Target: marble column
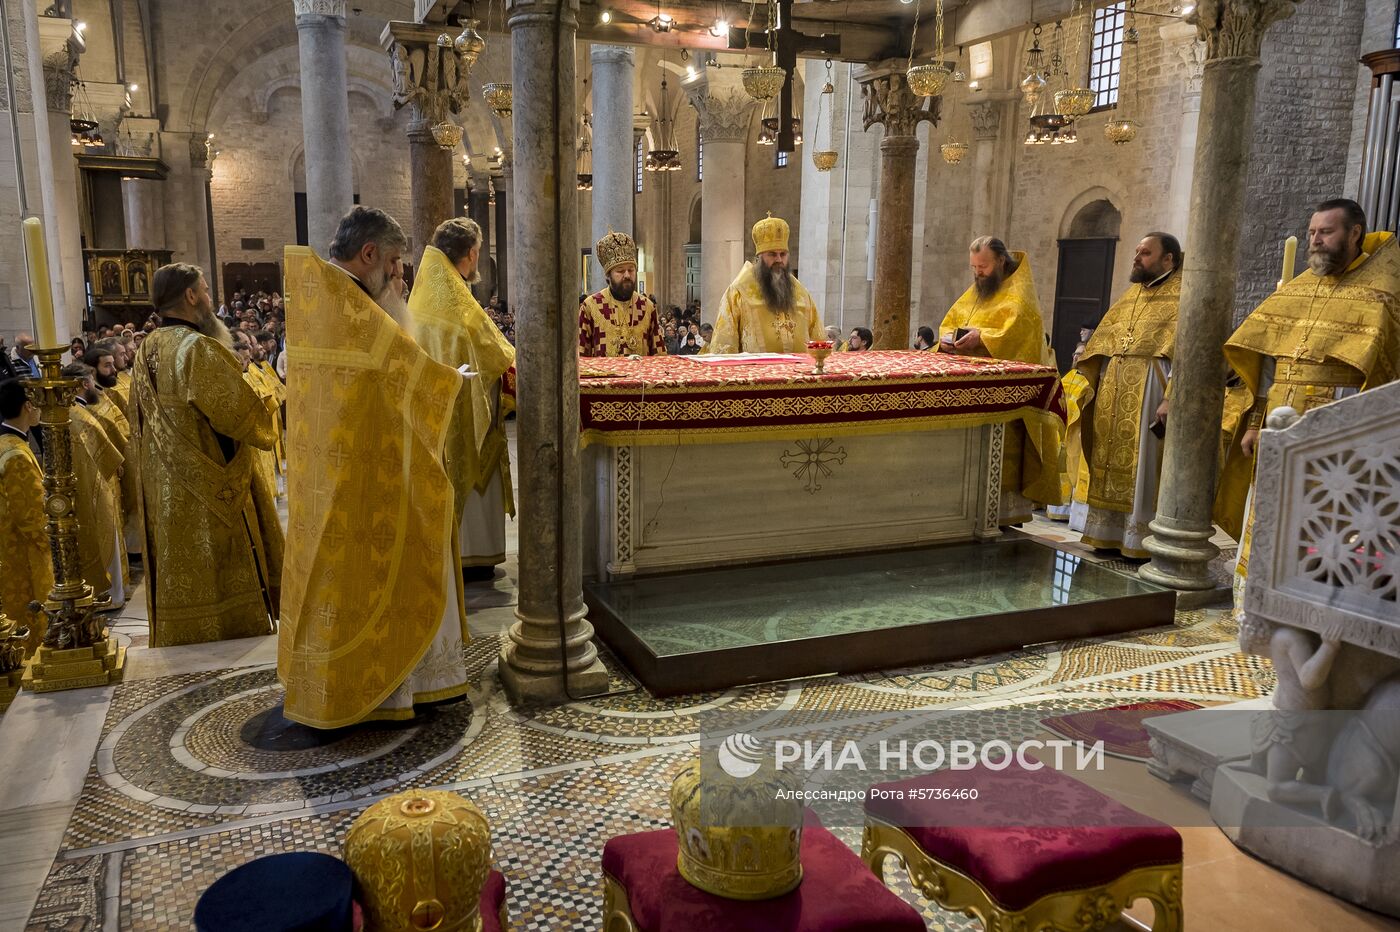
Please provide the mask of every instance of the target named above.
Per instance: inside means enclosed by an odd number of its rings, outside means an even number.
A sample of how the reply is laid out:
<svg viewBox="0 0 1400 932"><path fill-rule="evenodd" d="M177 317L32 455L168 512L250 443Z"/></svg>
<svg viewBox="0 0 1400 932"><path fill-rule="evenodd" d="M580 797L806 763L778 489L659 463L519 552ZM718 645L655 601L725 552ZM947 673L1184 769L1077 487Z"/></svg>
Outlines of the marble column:
<svg viewBox="0 0 1400 932"><path fill-rule="evenodd" d="M166 248L166 233L164 208L162 201L165 191L164 182L150 179L124 179L122 183L124 215L127 248L158 250ZM128 154L149 158L155 150L156 135L159 131L159 121L154 119L126 117L121 122L121 136Z"/></svg>
<svg viewBox="0 0 1400 932"><path fill-rule="evenodd" d="M298 36L309 245L324 257L340 219L353 205L353 173L347 141L352 139L348 108L345 29L346 0L293 0Z"/></svg>
<svg viewBox="0 0 1400 932"><path fill-rule="evenodd" d="M415 259L429 242L438 225L453 216L453 162L457 148L443 148L432 134L433 125L451 122L451 118L463 105L468 93L467 68L441 24L390 21L381 33L381 43L389 54L393 70L395 107L410 106L410 119L407 131L410 147L411 192L412 214L408 230Z"/></svg>
<svg viewBox="0 0 1400 932"><path fill-rule="evenodd" d="M745 203L740 193L745 190L747 141L752 112L757 102L743 90L741 69L700 67L695 77L682 80L682 86L697 112L704 149L704 172L701 186L701 305L706 320L714 320L726 291L751 251L751 238L745 223ZM658 265L664 260L658 253ZM667 293L677 294L672 287Z"/></svg>
<svg viewBox="0 0 1400 932"><path fill-rule="evenodd" d="M867 130L878 123L884 125L884 137L881 143L881 170L878 195L872 327L876 349L903 349L909 347L913 249L914 183L919 144L916 132L919 122L938 123L937 105L912 93L904 80L905 62L889 61L870 67L857 74L864 104L863 127Z"/></svg>
<svg viewBox="0 0 1400 932"><path fill-rule="evenodd" d="M481 260L479 270L482 280L471 289L480 303L485 304L495 289L496 279L494 264L483 261L491 256L492 244L492 226L490 216L490 178L485 175L469 174L469 187L467 197L467 217L478 224L481 230L482 238L480 249Z"/></svg>
<svg viewBox="0 0 1400 932"><path fill-rule="evenodd" d="M212 291L217 297L221 277L215 263L213 248L210 188L214 158L207 133L195 132L190 135L188 142L192 181L191 200L189 210L194 220L192 234L197 265L205 270Z"/></svg>
<svg viewBox="0 0 1400 932"><path fill-rule="evenodd" d="M1202 82L1200 131L1194 156L1187 243L1177 329L1191 338L1179 342L1173 362L1173 388L1157 514L1144 545L1153 559L1138 571L1145 580L1182 590L1207 590L1216 587L1207 565L1219 552L1210 541L1224 392L1222 347L1230 332L1238 260L1261 43L1270 24L1292 14L1296 0L1204 0L1191 16L1207 46Z"/></svg>
<svg viewBox="0 0 1400 932"><path fill-rule="evenodd" d="M633 108L634 52L628 46L594 45L590 53L593 77L592 112L593 117L592 156L593 173L591 242L595 243L611 231L634 235L633 210L634 188ZM588 289L591 294L604 286L602 270L595 260L588 264Z"/></svg>
<svg viewBox="0 0 1400 932"><path fill-rule="evenodd" d="M1205 44L1199 40L1196 28L1189 23L1179 22L1160 27L1160 34L1167 47L1176 53L1183 65L1185 82L1182 95L1182 114L1169 189L1166 214L1157 227L1181 238L1185 249L1190 252L1192 246L1185 238L1189 220L1194 158L1198 135L1201 101L1201 84L1205 58Z"/></svg>
<svg viewBox="0 0 1400 932"><path fill-rule="evenodd" d="M982 99L967 104L973 132L972 189L970 225L974 236L993 235L1005 238L1007 231L1000 229L999 212L997 208L998 182L1004 174L998 171L998 151L1003 133L1003 125L1008 122L1006 102L998 99Z"/></svg>
<svg viewBox="0 0 1400 932"><path fill-rule="evenodd" d="M499 176L493 180L495 191L495 225L497 266L496 270L497 292L500 302L509 303L509 288L511 277L512 228L511 213L513 194L513 174L508 162L502 162Z"/></svg>
<svg viewBox="0 0 1400 932"><path fill-rule="evenodd" d="M79 333L87 305L81 241L76 162L71 141L72 98L77 61L85 47L71 20L42 16L37 19L39 44L42 60L46 121L36 120L36 131L47 135L39 151L40 158L49 160L49 186L41 189L49 252L50 272L55 303L56 330L59 341L66 342L73 333Z"/></svg>
<svg viewBox="0 0 1400 932"><path fill-rule="evenodd" d="M518 619L500 656L499 674L512 703L554 703L606 691L608 676L591 641L593 631L582 596L577 335L577 209L575 169L575 43L579 0L508 0L512 61L514 138L531 142L512 152L518 257L531 270L531 284L516 300L520 498Z"/></svg>

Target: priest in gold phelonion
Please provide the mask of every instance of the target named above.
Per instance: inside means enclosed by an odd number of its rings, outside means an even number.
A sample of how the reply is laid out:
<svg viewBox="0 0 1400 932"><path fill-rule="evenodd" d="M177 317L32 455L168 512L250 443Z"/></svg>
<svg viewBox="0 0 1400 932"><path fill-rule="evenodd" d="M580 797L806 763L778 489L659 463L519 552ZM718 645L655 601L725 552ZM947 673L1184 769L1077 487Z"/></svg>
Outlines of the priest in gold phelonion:
<svg viewBox="0 0 1400 932"><path fill-rule="evenodd" d="M651 298L637 292L638 267L637 262L638 249L632 238L624 233L610 232L595 244L595 254L604 272L608 286L584 299L579 310L579 351L581 356L590 357L640 355L664 355L665 350L656 307Z"/></svg>
<svg viewBox="0 0 1400 932"><path fill-rule="evenodd" d="M703 353L804 353L809 342L824 341L827 337L810 292L792 275L789 265L789 224L770 214L752 227L755 258L744 265L724 295L712 338Z"/></svg>

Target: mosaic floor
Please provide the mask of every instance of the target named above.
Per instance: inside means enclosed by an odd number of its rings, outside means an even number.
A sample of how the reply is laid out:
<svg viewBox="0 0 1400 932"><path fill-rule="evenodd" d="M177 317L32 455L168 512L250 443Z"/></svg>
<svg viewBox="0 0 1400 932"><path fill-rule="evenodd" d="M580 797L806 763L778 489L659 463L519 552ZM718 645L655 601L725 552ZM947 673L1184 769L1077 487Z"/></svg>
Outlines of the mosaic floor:
<svg viewBox="0 0 1400 932"><path fill-rule="evenodd" d="M1051 643L992 657L876 674L770 684L658 701L641 690L544 710L516 711L505 702L495 670L503 632L512 619L514 564L507 563L505 579L471 589L473 641L467 650L475 686L465 702L438 708L413 726L350 730L331 742L309 747L265 741L268 712L280 703L271 638L186 649L144 650L144 614L138 603L116 622L117 633L132 644L131 676L81 713L92 718L89 737L60 737L33 724L5 721L0 736L26 733L36 746L95 747L87 766L73 760L73 800L54 808L61 836L38 891L17 922L0 915L0 930L165 930L189 928L198 895L226 870L262 854L291 850L338 852L346 828L370 802L407 787L440 787L468 794L492 822L495 866L508 876L511 928L518 930L586 930L599 928L601 900L599 857L607 837L667 826L669 781L693 753L702 714L719 709L780 717L827 710L1020 709L1031 732L1044 709L1085 710L1156 698L1185 698L1204 705L1258 697L1273 687L1268 663L1238 652L1235 626L1221 610L1179 612L1174 625L1108 639ZM890 885L923 912L930 930L972 930L976 922L935 909L893 875ZM1381 921L1281 878L1327 902L1332 929L1354 917L1378 929ZM609 658L615 689L630 686L628 675ZM839 828L836 834L858 850L859 828ZM17 798L11 790L0 804L0 827ZM26 787L35 806L48 800L42 788ZM1052 535L1062 525L1028 529ZM1202 845L1219 845L1215 829Z"/></svg>

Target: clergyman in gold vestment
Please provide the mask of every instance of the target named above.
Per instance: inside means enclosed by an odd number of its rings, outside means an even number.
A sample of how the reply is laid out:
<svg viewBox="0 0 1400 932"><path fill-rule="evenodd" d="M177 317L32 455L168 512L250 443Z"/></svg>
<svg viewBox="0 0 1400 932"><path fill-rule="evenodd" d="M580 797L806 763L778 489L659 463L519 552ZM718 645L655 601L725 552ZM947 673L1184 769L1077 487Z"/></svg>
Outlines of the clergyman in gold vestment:
<svg viewBox="0 0 1400 932"><path fill-rule="evenodd" d="M495 566L505 561L506 540L505 515L514 513L508 446L503 418L513 405L510 396L502 396L501 379L514 364L515 350L472 295L469 283L480 278L477 269L482 237L478 224L466 218L453 218L440 225L421 259L408 304L412 336L434 361L450 366L468 365L475 376L466 382L457 400L446 443L444 463L454 487L454 505L464 579L490 579Z"/></svg>
<svg viewBox="0 0 1400 932"><path fill-rule="evenodd" d="M1247 574L1250 530L1249 501L1257 433L1269 411L1287 405L1301 414L1339 398L1393 381L1400 366L1400 247L1393 232L1366 233L1366 218L1360 206L1347 198L1319 203L1309 223L1309 268L1282 285L1247 317L1223 348L1226 360L1242 383L1226 401L1226 432L1232 439L1216 502L1216 522L1240 542L1236 576L1237 603Z"/></svg>
<svg viewBox="0 0 1400 932"><path fill-rule="evenodd" d="M141 343L133 365L133 433L142 485L143 534L151 647L159 647L269 634L277 608L275 567L283 545L280 525L260 518L251 490L255 454L272 446L272 423L266 407L243 379L223 325L215 316L207 284L199 268L182 263L158 268L151 286L163 323Z"/></svg>
<svg viewBox="0 0 1400 932"><path fill-rule="evenodd" d="M70 429L76 490L75 512L78 524L78 542L83 577L96 597L109 599L109 608L120 608L126 603L128 571L125 565L126 555L122 530L120 481L123 459L121 448L111 437L100 419L91 412L99 398L93 367L80 362L64 366L63 376L79 380L81 388L70 411Z"/></svg>
<svg viewBox="0 0 1400 932"><path fill-rule="evenodd" d="M1081 532L1084 543L1098 549L1114 549L1131 559L1148 559L1144 544L1149 522L1155 518L1164 440L1150 428L1165 413L1180 294L1182 250L1177 239L1168 233L1151 232L1137 244L1128 289L1108 310L1094 331L1076 368L1088 385L1087 397L1080 397L1079 440L1090 473L1085 497L1071 504L1070 528Z"/></svg>
<svg viewBox="0 0 1400 932"><path fill-rule="evenodd" d="M814 302L806 288L792 275L788 267L789 226L786 222L770 215L754 224L751 232L756 254L754 260L746 263L724 294L712 338L701 351L705 354L758 353L805 353L808 341L825 341L826 334Z"/></svg>
<svg viewBox="0 0 1400 932"><path fill-rule="evenodd" d="M459 697L469 689L463 648L467 637L455 533L454 490L443 464L443 450L464 378L457 370L434 361L403 329L402 252L408 242L399 225L381 210L360 206L342 218L325 263L309 247L285 247L285 282L294 309L288 316L288 541L277 671L285 689L285 717L313 727L331 729L373 719L413 717L414 705Z"/></svg>
<svg viewBox="0 0 1400 932"><path fill-rule="evenodd" d="M1010 252L999 238L983 236L970 243L969 254L973 283L946 313L940 325L939 351L1048 365L1054 365L1046 339L1037 294L1028 258L1024 252ZM1041 464L1052 454L1051 463L1058 459L1063 438L1055 426L1041 420L1032 426L1015 420L1005 425L999 522L1003 527L1031 520L1033 503L1062 504L1063 496L1059 471L1044 469Z"/></svg>
<svg viewBox="0 0 1400 932"><path fill-rule="evenodd" d="M39 424L40 410L28 401L21 379L0 380L0 606L15 625L28 627L26 655L32 655L45 634L47 622L43 612L30 612L30 602L45 602L54 583L46 526L42 470L29 444L29 432Z"/></svg>

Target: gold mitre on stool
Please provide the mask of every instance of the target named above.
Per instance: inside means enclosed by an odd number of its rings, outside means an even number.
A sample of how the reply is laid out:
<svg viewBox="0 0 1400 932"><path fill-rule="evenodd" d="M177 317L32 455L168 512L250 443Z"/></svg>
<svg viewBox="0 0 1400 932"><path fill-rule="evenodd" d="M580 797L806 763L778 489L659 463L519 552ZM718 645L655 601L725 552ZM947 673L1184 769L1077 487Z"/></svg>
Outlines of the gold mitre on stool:
<svg viewBox="0 0 1400 932"><path fill-rule="evenodd" d="M793 890L802 880L800 853L804 808L795 791L801 789L801 781L792 774L775 770L770 764L742 777L732 777L716 764L705 765L698 758L678 774L670 790L671 817L678 836L678 869L683 878L700 890L730 899L761 900L781 896Z"/></svg>
<svg viewBox="0 0 1400 932"><path fill-rule="evenodd" d="M595 253L606 276L615 266L627 263L637 264L637 246L632 238L623 232L610 232L595 244Z"/></svg>
<svg viewBox="0 0 1400 932"><path fill-rule="evenodd" d="M366 928L382 932L416 932L423 929L439 932L480 932L480 898L492 864L488 821L476 806L464 797L447 791L412 790L378 801L358 817L346 835L343 856L356 878L361 903L366 913Z"/></svg>
<svg viewBox="0 0 1400 932"><path fill-rule="evenodd" d="M751 232L756 254L772 251L787 251L790 231L788 223L780 218L774 218L769 211L766 217L754 224Z"/></svg>

